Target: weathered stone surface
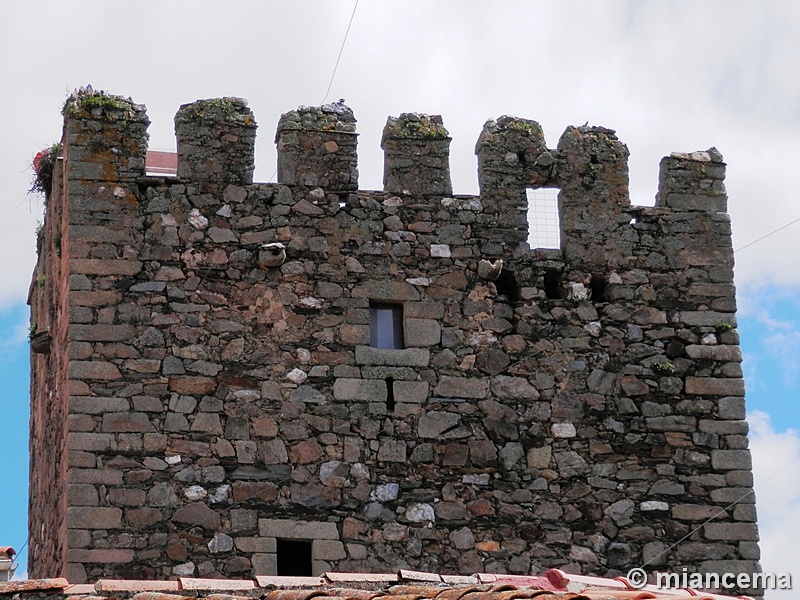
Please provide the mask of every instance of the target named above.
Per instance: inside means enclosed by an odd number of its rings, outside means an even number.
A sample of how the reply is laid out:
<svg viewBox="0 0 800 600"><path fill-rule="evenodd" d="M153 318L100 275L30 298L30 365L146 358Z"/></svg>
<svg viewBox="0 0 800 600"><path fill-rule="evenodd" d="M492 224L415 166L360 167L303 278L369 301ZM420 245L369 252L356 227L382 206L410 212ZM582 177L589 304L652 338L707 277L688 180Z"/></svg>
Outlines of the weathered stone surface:
<svg viewBox="0 0 800 600"><path fill-rule="evenodd" d="M434 392L435 395L447 398L466 398L479 399L487 397L489 388L488 383L485 379L446 376L442 376L439 384L435 387Z"/></svg>
<svg viewBox="0 0 800 600"><path fill-rule="evenodd" d="M70 378L75 379L98 380L117 380L123 378L117 366L111 363L103 361L71 361L69 364L69 369L68 373Z"/></svg>
<svg viewBox="0 0 800 600"><path fill-rule="evenodd" d="M66 112L64 150L49 203L31 302L32 320L49 344L32 343L31 564L39 576L64 572L84 579L189 576L246 579L277 571L280 540L311 541L313 572L539 573L547 568L614 576L644 562L662 569L676 561L693 571L707 561L753 561L759 557L732 274L733 260L723 181L725 166L717 151L675 154L663 160L656 207L630 206L626 146L603 127L570 127L552 149L537 122L506 116L486 122L477 145L481 196L452 196L448 162L449 137L440 117L409 112L390 119L384 134L385 192L358 191L356 117L340 102L283 114L278 127L279 184L252 184L256 121L242 99L202 100L182 107L176 118L179 178L145 177L147 118L143 108L122 97L89 109L73 97ZM528 248L527 188L558 188L560 249Z"/></svg>
<svg viewBox="0 0 800 600"><path fill-rule="evenodd" d="M284 519L259 519L258 524L259 533L262 537L271 538L296 539L339 540L339 532L335 523L316 521L311 522L307 521Z"/></svg>
<svg viewBox="0 0 800 600"><path fill-rule="evenodd" d="M575 452L571 451L555 452L555 458L559 473L564 477L571 477L584 474L588 471L589 467L585 460Z"/></svg>
<svg viewBox="0 0 800 600"><path fill-rule="evenodd" d="M493 395L499 399L504 400L537 400L540 396L539 392L525 378L519 377L512 377L499 375L491 378L491 390Z"/></svg>
<svg viewBox="0 0 800 600"><path fill-rule="evenodd" d="M429 504L423 503L416 503L408 506L404 515L407 520L411 522L428 522L435 521L435 516L433 507Z"/></svg>
<svg viewBox="0 0 800 600"><path fill-rule="evenodd" d="M407 347L429 347L440 343L441 339L441 328L439 322L433 319L408 318L403 321L404 333L404 342Z"/></svg>
<svg viewBox="0 0 800 600"><path fill-rule="evenodd" d="M503 371L509 365L511 360L505 352L494 348L488 348L478 353L476 359L475 364L476 368L489 375L495 375Z"/></svg>
<svg viewBox="0 0 800 600"><path fill-rule="evenodd" d="M704 534L706 538L710 540L733 541L758 541L759 537L757 527L754 523L709 523L704 526Z"/></svg>
<svg viewBox="0 0 800 600"><path fill-rule="evenodd" d="M430 354L429 350L422 348L394 349L386 349L374 348L367 346L356 346L355 351L356 363L364 365L377 365L400 366L423 367L428 366L430 359Z"/></svg>
<svg viewBox="0 0 800 600"><path fill-rule="evenodd" d="M752 467L752 460L749 450L715 450L711 452L712 461L712 465L715 469L724 470L750 470Z"/></svg>
<svg viewBox="0 0 800 600"><path fill-rule="evenodd" d="M333 391L334 398L339 401L386 402L387 394L386 381L375 380L339 378L334 382Z"/></svg>
<svg viewBox="0 0 800 600"><path fill-rule="evenodd" d="M710 395L733 396L740 396L744 395L744 383L742 379L722 379L691 377L687 377L686 382L686 393L694 395Z"/></svg>
<svg viewBox="0 0 800 600"><path fill-rule="evenodd" d="M406 403L421 404L427 401L429 392L429 383L422 381L393 381L393 393L396 402Z"/></svg>
<svg viewBox="0 0 800 600"><path fill-rule="evenodd" d="M418 424L418 435L422 438L433 438L438 439L443 434L459 425L461 421L460 417L456 414L452 413L430 411L423 414L420 418Z"/></svg>
<svg viewBox="0 0 800 600"><path fill-rule="evenodd" d="M106 432L119 433L149 432L155 430L146 413L112 412L103 415L102 431Z"/></svg>
<svg viewBox="0 0 800 600"><path fill-rule="evenodd" d="M118 508L100 507L82 507L75 506L67 508L67 516L69 527L79 529L117 529L121 526L122 510Z"/></svg>
<svg viewBox="0 0 800 600"><path fill-rule="evenodd" d="M221 522L219 514L202 503L192 503L179 508L174 514L172 518L174 522L201 526L207 529L214 530L220 528Z"/></svg>

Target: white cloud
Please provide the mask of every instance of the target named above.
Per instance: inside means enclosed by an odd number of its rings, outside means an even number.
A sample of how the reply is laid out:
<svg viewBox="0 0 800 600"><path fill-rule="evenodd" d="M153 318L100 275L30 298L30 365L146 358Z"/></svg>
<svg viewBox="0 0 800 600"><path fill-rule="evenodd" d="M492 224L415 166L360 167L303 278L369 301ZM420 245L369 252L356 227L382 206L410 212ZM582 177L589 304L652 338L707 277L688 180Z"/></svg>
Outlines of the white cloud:
<svg viewBox="0 0 800 600"><path fill-rule="evenodd" d="M360 3L329 99L345 97L359 118L361 187L380 188L382 178L381 131L387 115L414 110L441 113L452 136L452 171L456 193L477 192L474 144L484 120L508 113L541 121L552 147L566 126L586 122L614 127L631 149L631 191L634 204L652 204L656 190L658 161L671 151L720 147L729 164L728 188L737 248L800 216L792 188L785 183L800 152L800 82L788 57L800 54L800 3L715 0L701 3L662 2L644 3L630 0L490 3L470 1L432 3L420 1ZM148 104L152 147L173 148L172 118L180 104L199 98L227 95L247 96L260 124L256 178L267 181L275 170L274 128L280 114L301 104L315 104L323 98L354 1L274 3L239 2L234 9L204 0L163 2L141 0L137 8L88 0L78 12L58 2L4 4L0 21L1 78L16 84L0 101L0 133L7 142L0 150L0 189L8 210L0 224L0 255L8 257L0 285L0 303L24 298L35 258L33 232L40 211L28 209L26 196L31 156L60 135L60 107L66 92L86 82ZM800 282L800 272L793 264L800 238L791 228L737 254L737 281ZM136 38L128 53L98 51ZM68 44L61 43L63 31L70 31ZM28 34L33 29L38 33L35 44Z"/></svg>
<svg viewBox="0 0 800 600"><path fill-rule="evenodd" d="M767 599L777 600L793 598L799 598L800 573L797 568L797 533L800 529L800 462L800 434L792 428L779 433L774 428L767 413L754 411L748 414L748 420L751 426L750 438L757 503L760 544L762 552L761 567L764 572L789 573L793 575L794 591L773 591L767 593Z"/></svg>
<svg viewBox="0 0 800 600"><path fill-rule="evenodd" d="M740 326L744 324L747 319L746 330L749 337L744 341L748 351L744 357L744 366L747 376L748 392L769 390L782 383L787 393L793 393L800 382L800 320L797 313L800 290L799 286L763 286L743 286L739 288L738 297ZM762 381L761 376L770 378Z"/></svg>

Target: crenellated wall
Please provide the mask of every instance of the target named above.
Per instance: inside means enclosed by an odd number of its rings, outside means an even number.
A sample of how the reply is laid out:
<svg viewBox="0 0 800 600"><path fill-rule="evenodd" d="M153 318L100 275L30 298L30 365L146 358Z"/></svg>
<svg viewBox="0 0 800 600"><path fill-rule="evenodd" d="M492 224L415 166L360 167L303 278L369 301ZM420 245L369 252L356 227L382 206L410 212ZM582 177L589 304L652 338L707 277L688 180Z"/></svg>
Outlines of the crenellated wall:
<svg viewBox="0 0 800 600"><path fill-rule="evenodd" d="M289 555L315 573L327 570L384 572L407 568L446 573L537 573L548 567L615 577L645 563L645 570L758 571L759 552L745 409L722 157L714 150L664 158L656 207L630 206L626 148L610 129L570 126L554 149L548 149L538 123L506 116L486 123L477 144L480 196L452 196L448 159L450 139L440 117L409 113L389 118L383 137L385 192L358 192L355 117L344 104L299 108L280 117L277 135L279 184L252 184L255 120L243 100L227 98L183 105L177 114L178 178L145 177L148 120L142 106L117 97L81 91L67 104L63 143L36 270L47 278L31 288L32 321L45 338L32 357L31 577L66 575L72 583L106 577L245 576L285 572L286 541L308 542L308 555ZM526 188L558 187L562 251L527 248ZM379 348L372 337L376 308L400 307L403 348Z"/></svg>

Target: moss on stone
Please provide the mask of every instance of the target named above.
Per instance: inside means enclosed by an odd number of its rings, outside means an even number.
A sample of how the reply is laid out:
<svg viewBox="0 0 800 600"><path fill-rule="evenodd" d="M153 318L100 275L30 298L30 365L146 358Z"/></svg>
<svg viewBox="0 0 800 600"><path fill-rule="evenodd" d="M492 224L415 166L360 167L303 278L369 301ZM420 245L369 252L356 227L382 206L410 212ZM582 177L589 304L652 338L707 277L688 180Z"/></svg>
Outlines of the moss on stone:
<svg viewBox="0 0 800 600"><path fill-rule="evenodd" d="M67 115L76 116L82 113L94 113L99 110L105 113L114 112L131 113L137 111L139 107L129 98L107 94L102 91L96 91L89 89L81 88L70 95L66 100L62 109L62 114Z"/></svg>

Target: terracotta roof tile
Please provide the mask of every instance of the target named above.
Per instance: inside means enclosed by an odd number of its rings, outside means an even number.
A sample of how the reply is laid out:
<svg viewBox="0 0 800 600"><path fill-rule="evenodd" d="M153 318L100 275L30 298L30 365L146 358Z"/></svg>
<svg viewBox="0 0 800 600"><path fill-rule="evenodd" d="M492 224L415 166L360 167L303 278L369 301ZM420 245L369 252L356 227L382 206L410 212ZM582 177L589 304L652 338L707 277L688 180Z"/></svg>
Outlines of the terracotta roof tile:
<svg viewBox="0 0 800 600"><path fill-rule="evenodd" d="M70 584L64 591L64 595L94 595L95 591L95 584Z"/></svg>
<svg viewBox="0 0 800 600"><path fill-rule="evenodd" d="M735 600L730 596L709 594L687 589L664 589L648 586L641 590L634 589L625 578L610 579L598 577L567 574L557 569L551 569L538 576L491 574L478 574L474 576L446 576L403 569L395 574L326 573L320 577L257 576L254 580L181 578L177 581L100 580L95 584L69 585L65 579L0 582L0 594L21 594L20 600L30 600L44 590L56 595L62 594L69 600L109 600L109 596L121 600L186 600L190 598L200 600L253 600L257 595L262 600L556 600L676 600L690 596L695 600ZM753 600L741 595L738 600Z"/></svg>
<svg viewBox="0 0 800 600"><path fill-rule="evenodd" d="M437 597L437 600L459 600L467 594L472 593L481 589L481 588L473 585L465 587L453 587L442 590ZM477 578L475 578L476 582Z"/></svg>
<svg viewBox="0 0 800 600"><path fill-rule="evenodd" d="M300 577L278 576L257 575L255 578L260 587L289 588L297 588L322 586L326 583L321 577Z"/></svg>
<svg viewBox="0 0 800 600"><path fill-rule="evenodd" d="M69 586L68 580L63 578L55 578L51 579L28 580L20 581L12 581L0 583L0 594L8 594L26 591L63 590Z"/></svg>
<svg viewBox="0 0 800 600"><path fill-rule="evenodd" d="M437 583L443 581L439 574L401 569L398 573L401 580L416 581L433 582Z"/></svg>
<svg viewBox="0 0 800 600"><path fill-rule="evenodd" d="M377 591L375 590L343 588L331 588L327 590L330 595L342 598L348 600L372 600L376 598L380 598L386 595L385 591L381 590ZM361 583L359 582L351 582L354 583Z"/></svg>
<svg viewBox="0 0 800 600"><path fill-rule="evenodd" d="M623 600L644 600L657 598L657 595L648 591L619 591L615 590L612 597ZM605 590L591 590L587 589L582 592L582 594L591 598L596 599L608 597L612 592Z"/></svg>
<svg viewBox="0 0 800 600"><path fill-rule="evenodd" d="M94 590L98 592L111 592L120 591L141 592L150 591L163 592L180 591L181 587L179 581L147 580L126 580L100 579L93 586Z"/></svg>
<svg viewBox="0 0 800 600"><path fill-rule="evenodd" d="M148 591L138 593L132 596L131 600L184 600L187 598L181 595L175 594L171 594L156 592L146 592Z"/></svg>
<svg viewBox="0 0 800 600"><path fill-rule="evenodd" d="M473 585L479 583L478 577L474 576L452 575L441 575L442 582L452 585L457 585L461 586L466 585Z"/></svg>
<svg viewBox="0 0 800 600"><path fill-rule="evenodd" d="M228 591L251 590L256 587L255 583L251 580L217 579L190 578L182 577L179 579L182 590L207 591Z"/></svg>
<svg viewBox="0 0 800 600"><path fill-rule="evenodd" d="M0 554L5 554L9 557L11 557L17 554L13 547L9 546L0 546Z"/></svg>
<svg viewBox="0 0 800 600"><path fill-rule="evenodd" d="M386 582L388 583L400 581L397 574L354 573L325 572L322 576L329 581L334 583L341 582L353 583L368 582Z"/></svg>
<svg viewBox="0 0 800 600"><path fill-rule="evenodd" d="M326 591L321 589L275 589L264 596L265 600L309 600L312 598L320 596L327 596Z"/></svg>
<svg viewBox="0 0 800 600"><path fill-rule="evenodd" d="M387 593L391 594L394 600L401 597L408 596L412 596L428 598L435 598L442 589L438 587L413 585L397 585L389 589Z"/></svg>
<svg viewBox="0 0 800 600"><path fill-rule="evenodd" d="M151 174L156 174L175 175L177 172L177 152L160 151L148 150L146 156L146 173Z"/></svg>

